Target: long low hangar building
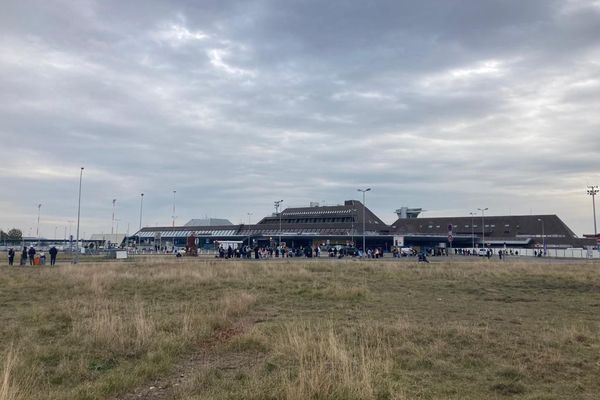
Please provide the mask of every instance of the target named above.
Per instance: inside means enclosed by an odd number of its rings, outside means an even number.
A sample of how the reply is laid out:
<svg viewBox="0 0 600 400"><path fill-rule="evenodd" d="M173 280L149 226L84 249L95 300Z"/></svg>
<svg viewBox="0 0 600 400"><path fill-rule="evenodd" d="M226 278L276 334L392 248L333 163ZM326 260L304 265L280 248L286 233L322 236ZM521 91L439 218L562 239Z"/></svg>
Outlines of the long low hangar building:
<svg viewBox="0 0 600 400"><path fill-rule="evenodd" d="M224 219L221 225L208 224L196 225L192 221L184 226L174 227L145 227L129 238L144 247L185 247L188 237L195 235L201 248L213 250L219 241L234 241L244 245L259 246L277 245L280 239L288 247L352 245L362 249L363 225L363 215L365 224L364 233L367 248L380 248L389 251L393 246L425 248L443 248L451 246L465 248L482 247L484 238L486 246L497 247L530 248L543 246L544 241L548 247L561 248L584 247L596 244L593 239L580 238L556 215L487 216L482 220L481 216L457 217L420 217L420 209L401 208L397 211L398 219L389 226L358 200L346 200L343 204L332 206L311 205L307 207L286 208L280 212L265 217L256 224L231 224Z"/></svg>

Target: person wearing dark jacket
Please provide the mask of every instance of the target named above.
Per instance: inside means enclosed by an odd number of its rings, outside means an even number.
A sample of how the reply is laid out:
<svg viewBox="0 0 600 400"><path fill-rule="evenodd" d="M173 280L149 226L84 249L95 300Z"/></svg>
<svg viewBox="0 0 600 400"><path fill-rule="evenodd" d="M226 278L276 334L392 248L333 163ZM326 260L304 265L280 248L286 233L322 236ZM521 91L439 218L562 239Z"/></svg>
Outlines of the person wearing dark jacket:
<svg viewBox="0 0 600 400"><path fill-rule="evenodd" d="M20 261L20 265L25 267L27 259L28 256L27 251L27 247L24 247L22 252L21 254Z"/></svg>
<svg viewBox="0 0 600 400"><path fill-rule="evenodd" d="M50 257L50 265L53 266L56 264L56 259L58 251L54 245L53 247L51 247L49 251Z"/></svg>
<svg viewBox="0 0 600 400"><path fill-rule="evenodd" d="M8 252L8 258L9 266L12 266L14 261L15 253L14 249L12 248L10 248Z"/></svg>
<svg viewBox="0 0 600 400"><path fill-rule="evenodd" d="M36 251L33 246L31 246L28 251L29 260L29 264L32 265L34 265L34 260L36 252Z"/></svg>

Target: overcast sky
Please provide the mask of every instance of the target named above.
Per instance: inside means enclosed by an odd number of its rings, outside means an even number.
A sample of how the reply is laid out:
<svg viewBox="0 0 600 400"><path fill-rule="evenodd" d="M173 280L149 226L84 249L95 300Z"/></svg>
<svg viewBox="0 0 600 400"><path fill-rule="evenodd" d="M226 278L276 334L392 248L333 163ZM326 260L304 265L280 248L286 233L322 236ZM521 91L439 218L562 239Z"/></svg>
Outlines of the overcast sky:
<svg viewBox="0 0 600 400"><path fill-rule="evenodd" d="M37 205L41 203L41 235L63 237L65 226L76 219L79 170L84 165L81 231L87 234L111 231L112 198L117 198L118 231L134 233L139 225L140 193L144 193L144 225L171 225L173 189L176 193L176 224L207 216L228 218L233 222L256 221L273 210L273 201L283 199L286 206L300 206L316 201L334 204L358 197L357 188L371 186L366 203L387 223L395 221L394 210L403 205L428 209L424 216L460 216L485 206L490 214L557 214L578 234L593 232L591 197L586 195L586 185L600 184L600 0L560 0L316 1L148 0L140 1L80 0L4 0L0 2L0 229L18 228L36 234Z"/></svg>

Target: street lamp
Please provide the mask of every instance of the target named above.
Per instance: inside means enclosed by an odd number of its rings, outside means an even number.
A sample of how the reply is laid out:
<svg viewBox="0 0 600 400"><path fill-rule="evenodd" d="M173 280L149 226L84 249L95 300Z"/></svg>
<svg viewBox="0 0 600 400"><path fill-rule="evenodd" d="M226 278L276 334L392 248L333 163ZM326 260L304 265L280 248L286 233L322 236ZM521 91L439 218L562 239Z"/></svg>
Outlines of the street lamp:
<svg viewBox="0 0 600 400"><path fill-rule="evenodd" d="M79 245L79 241L80 219L81 198L82 176L84 168L84 167L81 167L80 172L79 190L78 207L77 222L76 241L77 239L76 246L77 252L75 258L73 262L76 264L79 262L79 252L80 254Z"/></svg>
<svg viewBox="0 0 600 400"><path fill-rule="evenodd" d="M357 191L362 192L363 198L363 219L362 223L363 249L363 257L366 253L366 248L365 227L366 207L366 192L371 191L371 188L368 188L364 189L357 189Z"/></svg>
<svg viewBox="0 0 600 400"><path fill-rule="evenodd" d="M281 246L281 236L282 226L281 213L279 212L279 208L281 204L284 200L274 201L274 205L276 209L276 213L279 214L279 241L278 245Z"/></svg>
<svg viewBox="0 0 600 400"><path fill-rule="evenodd" d="M475 247L474 246L474 216L477 214L473 212L470 212L471 218L472 238L472 248L474 252Z"/></svg>
<svg viewBox="0 0 600 400"><path fill-rule="evenodd" d="M249 249L251 245L250 239L251 241L251 233L249 225L248 227L248 245ZM249 212L247 213L248 219L248 225L252 224L251 223L251 216L254 214Z"/></svg>
<svg viewBox="0 0 600 400"><path fill-rule="evenodd" d="M39 230L40 220L41 208L42 204L38 204L38 211L37 224L36 233L36 237L38 241L38 247L40 244Z"/></svg>
<svg viewBox="0 0 600 400"><path fill-rule="evenodd" d="M111 229L111 235L115 234L114 233L115 217L115 213L116 203L117 199L112 199L112 210Z"/></svg>
<svg viewBox="0 0 600 400"><path fill-rule="evenodd" d="M597 185L592 185L594 186L587 186L587 194L592 196L593 210L594 231L594 235L596 238L597 234L596 216L595 207L595 195L599 193L599 189Z"/></svg>
<svg viewBox="0 0 600 400"><path fill-rule="evenodd" d="M543 219L538 218L537 221L542 223L542 231L543 249L543 253L545 257L546 255L546 241L545 234L544 223Z"/></svg>
<svg viewBox="0 0 600 400"><path fill-rule="evenodd" d="M485 232L484 215L486 210L488 210L487 206L486 208L478 208L479 212L480 210L482 214L482 240L483 246L485 249Z"/></svg>
<svg viewBox="0 0 600 400"><path fill-rule="evenodd" d="M116 226L115 235L112 239L116 240L115 241L114 243L116 243L118 234L118 227L120 219L116 219L115 222L116 222ZM118 245L117 248L119 247ZM119 243L120 245L120 242Z"/></svg>
<svg viewBox="0 0 600 400"><path fill-rule="evenodd" d="M140 246L141 240L141 234L140 232L142 228L142 221L143 203L144 193L141 193L140 196L141 197L140 204L140 213L138 237L138 247Z"/></svg>
<svg viewBox="0 0 600 400"><path fill-rule="evenodd" d="M175 202L176 190L173 190L173 198L172 215L172 226L175 227L175 221L176 217L175 212Z"/></svg>
<svg viewBox="0 0 600 400"><path fill-rule="evenodd" d="M350 211L352 211L351 216L351 236L352 246L355 247L354 239L355 231L354 222L356 211L356 209L354 208ZM353 205L354 207L354 204Z"/></svg>
<svg viewBox="0 0 600 400"><path fill-rule="evenodd" d="M69 228L69 237L68 235L69 241L69 247L71 254L73 250L73 243L72 238L73 240L72 231L72 224L76 222L77 221L72 220L68 220Z"/></svg>

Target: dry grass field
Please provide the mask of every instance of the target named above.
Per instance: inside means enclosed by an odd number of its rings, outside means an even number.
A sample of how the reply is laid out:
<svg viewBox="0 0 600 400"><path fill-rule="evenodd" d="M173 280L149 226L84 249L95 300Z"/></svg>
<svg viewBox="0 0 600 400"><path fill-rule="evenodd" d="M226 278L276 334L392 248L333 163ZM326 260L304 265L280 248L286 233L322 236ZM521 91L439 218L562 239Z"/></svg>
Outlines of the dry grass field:
<svg viewBox="0 0 600 400"><path fill-rule="evenodd" d="M188 260L139 258L125 263L107 262L48 268L0 268L0 400L35 399L498 399L600 399L600 264L596 263L445 262L422 265L411 262L309 261L270 261Z"/></svg>

